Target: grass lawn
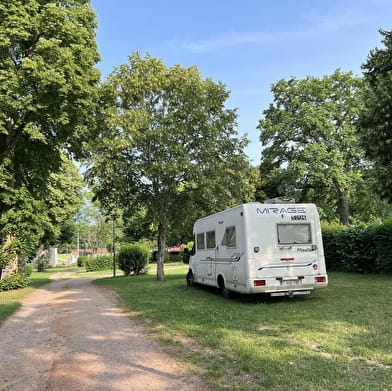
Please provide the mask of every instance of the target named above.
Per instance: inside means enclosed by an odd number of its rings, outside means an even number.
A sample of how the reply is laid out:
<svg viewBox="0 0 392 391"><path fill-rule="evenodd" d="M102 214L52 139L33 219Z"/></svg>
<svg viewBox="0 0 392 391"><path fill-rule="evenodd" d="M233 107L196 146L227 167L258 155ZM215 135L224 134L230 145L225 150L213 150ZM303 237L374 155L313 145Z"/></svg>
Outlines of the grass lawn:
<svg viewBox="0 0 392 391"><path fill-rule="evenodd" d="M148 275L112 278L97 280L97 284L114 287L132 317L144 323L153 334L161 339L169 350L205 376L214 390L235 390L302 391L307 390L392 391L392 276L378 275L364 275L334 272L329 274L330 284L327 289L314 292L306 297L268 299L260 296L239 296L231 300L224 299L212 289L198 287L189 289L185 284L186 265L165 265L166 281L157 282L152 267Z"/></svg>

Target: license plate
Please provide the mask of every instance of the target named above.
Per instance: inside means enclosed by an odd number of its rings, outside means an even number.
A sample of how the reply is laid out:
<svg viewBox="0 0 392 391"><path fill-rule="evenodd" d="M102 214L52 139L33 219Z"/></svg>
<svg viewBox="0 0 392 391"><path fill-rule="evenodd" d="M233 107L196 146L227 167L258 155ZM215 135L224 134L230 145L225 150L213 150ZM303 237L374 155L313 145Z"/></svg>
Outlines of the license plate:
<svg viewBox="0 0 392 391"><path fill-rule="evenodd" d="M283 283L283 285L288 286L292 286L299 285L299 280L284 280Z"/></svg>

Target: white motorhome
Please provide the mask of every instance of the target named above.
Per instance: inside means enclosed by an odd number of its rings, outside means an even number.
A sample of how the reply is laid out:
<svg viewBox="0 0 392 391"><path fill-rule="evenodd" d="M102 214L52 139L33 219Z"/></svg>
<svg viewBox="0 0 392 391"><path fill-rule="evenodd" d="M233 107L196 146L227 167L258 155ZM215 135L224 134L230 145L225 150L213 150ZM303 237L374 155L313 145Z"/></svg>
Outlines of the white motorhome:
<svg viewBox="0 0 392 391"><path fill-rule="evenodd" d="M280 203L278 198L263 204L255 202L240 205L197 220L194 225L195 244L191 254L187 278L187 285L202 284L218 287L224 297L229 297L232 291L246 294L267 293L273 296L289 296L309 294L313 289L326 287L328 283L324 255L319 215L315 204Z"/></svg>

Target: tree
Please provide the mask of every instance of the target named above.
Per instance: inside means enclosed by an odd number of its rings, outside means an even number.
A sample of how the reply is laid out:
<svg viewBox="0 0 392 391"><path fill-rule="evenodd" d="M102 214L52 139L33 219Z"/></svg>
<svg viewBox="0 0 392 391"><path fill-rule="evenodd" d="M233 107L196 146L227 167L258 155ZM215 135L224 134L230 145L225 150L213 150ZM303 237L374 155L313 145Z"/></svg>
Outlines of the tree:
<svg viewBox="0 0 392 391"><path fill-rule="evenodd" d="M94 40L96 23L95 16L87 0L52 1L48 0L3 0L0 5L0 190L0 216L5 225L5 215L18 214L22 199L27 200L26 195L38 202L44 199L50 174L58 171L62 165L61 153L65 150L80 153L84 135L93 122L94 104L94 97L100 74L94 66L99 59L96 44ZM23 235L23 230L18 228L17 232Z"/></svg>
<svg viewBox="0 0 392 391"><path fill-rule="evenodd" d="M76 214L76 228L82 248L86 247L92 250L94 254L97 254L99 248L107 248L112 244L113 238L113 216L110 215L110 211L103 211L99 201L95 200L93 202L93 194L89 191L85 191L83 195L83 203ZM119 215L117 217L116 237L122 236L119 227L122 221Z"/></svg>
<svg viewBox="0 0 392 391"><path fill-rule="evenodd" d="M75 215L83 203L83 190L85 186L85 182L83 177L74 163L64 155L62 155L62 164L59 171L50 175L48 182L48 191L44 201L44 209L50 220L51 224L51 229L40 242L54 245L74 242L75 230Z"/></svg>
<svg viewBox="0 0 392 391"><path fill-rule="evenodd" d="M349 220L349 208L350 198L355 191L356 184L360 181L363 164L363 150L359 147L356 126L361 103L361 79L353 76L352 72L344 73L337 69L332 75L321 78L310 77L300 80L293 78L287 81L282 79L272 86L275 101L264 112L264 119L260 120L259 127L261 134L260 139L262 143L261 176L261 189L271 197L283 194L292 196L299 201L313 201L324 207L325 214L329 215L337 209L341 223L347 224Z"/></svg>
<svg viewBox="0 0 392 391"><path fill-rule="evenodd" d="M59 172L51 174L48 180L48 185L47 194L41 198L37 198L31 193L27 187L23 185L18 189L10 189L4 199L5 205L10 206L0 219L0 226L3 233L14 238L12 248L19 254L24 254L27 256L32 256L37 247L56 244L62 232L62 229L75 214L82 202L82 190L84 186L83 178L73 163L65 155L61 155L61 166Z"/></svg>
<svg viewBox="0 0 392 391"><path fill-rule="evenodd" d="M158 233L158 261L157 280L164 279L164 254L167 236L171 228L181 224L202 210L221 208L243 199L252 191L247 174L249 163L244 153L247 140L236 136L236 112L223 107L229 95L223 84L207 79L203 80L195 67L183 68L178 65L168 68L158 59L147 56L143 58L138 54L133 54L129 59L129 63L120 66L111 74L102 89L102 105L106 127L98 136L100 142L93 145L94 161L88 177L95 180L95 192L107 204L113 202L125 208L145 208L148 217L155 226Z"/></svg>
<svg viewBox="0 0 392 391"><path fill-rule="evenodd" d="M380 30L383 40L384 48L380 49L377 48L371 51L366 62L363 66L366 89L366 93L364 96L364 103L365 109L361 116L361 138L368 157L374 164L379 183L378 190L380 195L392 202L392 90L392 31L388 31Z"/></svg>

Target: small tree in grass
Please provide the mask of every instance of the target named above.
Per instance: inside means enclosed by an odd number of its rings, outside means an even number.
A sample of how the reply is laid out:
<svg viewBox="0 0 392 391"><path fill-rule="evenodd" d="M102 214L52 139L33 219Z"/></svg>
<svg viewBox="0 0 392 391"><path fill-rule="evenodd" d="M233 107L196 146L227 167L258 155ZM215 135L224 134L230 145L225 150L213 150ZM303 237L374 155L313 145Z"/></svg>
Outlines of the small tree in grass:
<svg viewBox="0 0 392 391"><path fill-rule="evenodd" d="M132 273L136 275L141 273L145 268L148 262L149 254L149 250L145 246L138 244L129 244L131 245L122 246L119 251L118 258L119 268L123 271L126 276Z"/></svg>

